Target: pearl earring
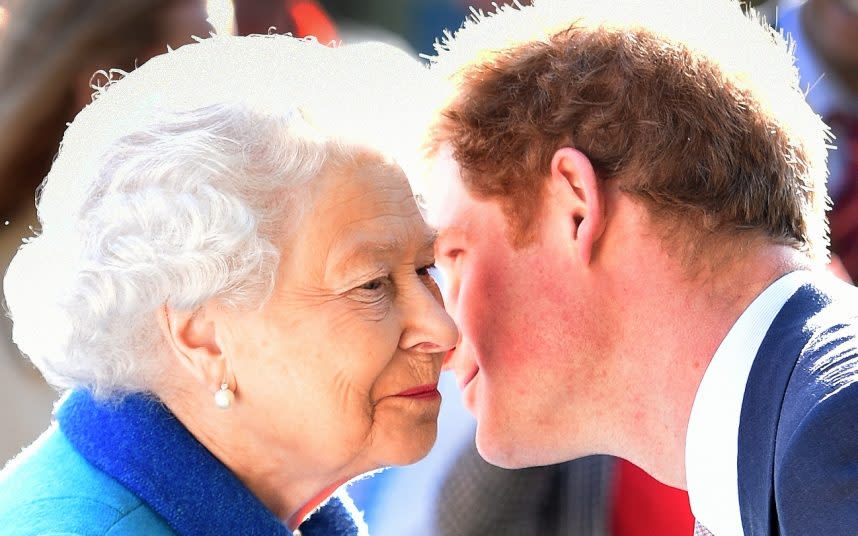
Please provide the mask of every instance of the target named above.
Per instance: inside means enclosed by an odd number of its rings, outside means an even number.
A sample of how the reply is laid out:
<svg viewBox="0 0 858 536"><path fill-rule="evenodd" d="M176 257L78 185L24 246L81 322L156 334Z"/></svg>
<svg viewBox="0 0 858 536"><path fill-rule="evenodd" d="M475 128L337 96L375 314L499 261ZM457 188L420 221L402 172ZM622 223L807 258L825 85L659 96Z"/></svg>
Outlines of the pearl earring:
<svg viewBox="0 0 858 536"><path fill-rule="evenodd" d="M227 383L223 383L218 391L215 393L214 398L215 405L219 408L224 410L229 409L234 401L234 394L232 390L230 390Z"/></svg>

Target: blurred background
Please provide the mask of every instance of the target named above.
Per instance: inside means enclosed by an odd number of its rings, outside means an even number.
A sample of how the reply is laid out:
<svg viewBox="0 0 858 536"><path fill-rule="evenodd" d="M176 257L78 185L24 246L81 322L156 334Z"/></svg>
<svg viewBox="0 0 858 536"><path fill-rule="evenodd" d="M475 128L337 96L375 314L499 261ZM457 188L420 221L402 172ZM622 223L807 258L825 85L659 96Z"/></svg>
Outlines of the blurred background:
<svg viewBox="0 0 858 536"><path fill-rule="evenodd" d="M458 28L471 7L492 11L492 1L429 0L0 0L0 267L4 271L22 238L36 230L34 196L56 153L66 124L90 101L93 87L111 78L111 68L130 70L156 55L214 31L221 34L288 33L298 36L314 35L322 42L386 41L416 54L432 54L434 41L444 31ZM445 374L440 387L444 398L437 445L425 460L407 468L394 468L352 484L349 490L364 513L373 535L576 535L691 534L693 522L685 493L657 483L631 464L601 456L553 466L517 471L500 470L483 463L473 449L474 421L462 408L453 378ZM752 3L772 24L795 38L799 72L811 106L832 125L839 149L831 155L832 241L836 256L833 267L842 277L858 277L858 149L858 0L771 0ZM47 427L57 395L10 341L11 326L4 315L0 321L0 466L13 457Z"/></svg>

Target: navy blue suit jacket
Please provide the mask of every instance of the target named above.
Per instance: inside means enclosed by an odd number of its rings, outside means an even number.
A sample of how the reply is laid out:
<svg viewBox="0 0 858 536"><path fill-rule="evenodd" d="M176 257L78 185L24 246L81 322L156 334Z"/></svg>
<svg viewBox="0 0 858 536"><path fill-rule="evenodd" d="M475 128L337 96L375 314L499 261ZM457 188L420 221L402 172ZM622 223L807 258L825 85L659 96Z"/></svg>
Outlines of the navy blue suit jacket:
<svg viewBox="0 0 858 536"><path fill-rule="evenodd" d="M858 535L858 288L828 279L805 284L786 303L773 322L758 352L748 379L741 413L737 462L739 498L742 522L746 536L782 535L809 536Z"/></svg>

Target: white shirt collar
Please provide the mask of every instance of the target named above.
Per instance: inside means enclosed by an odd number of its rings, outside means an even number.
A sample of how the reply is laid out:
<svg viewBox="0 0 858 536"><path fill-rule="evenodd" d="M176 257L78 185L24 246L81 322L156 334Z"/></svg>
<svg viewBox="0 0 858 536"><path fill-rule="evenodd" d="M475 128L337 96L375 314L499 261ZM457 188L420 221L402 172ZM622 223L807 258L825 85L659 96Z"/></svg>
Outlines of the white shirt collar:
<svg viewBox="0 0 858 536"><path fill-rule="evenodd" d="M737 456L739 423L746 382L759 347L772 322L785 303L807 279L806 272L799 271L785 275L769 286L752 302L735 323L718 348L706 370L693 402L686 438L686 478L692 512L700 523L717 536L743 535L739 506L737 478Z"/></svg>

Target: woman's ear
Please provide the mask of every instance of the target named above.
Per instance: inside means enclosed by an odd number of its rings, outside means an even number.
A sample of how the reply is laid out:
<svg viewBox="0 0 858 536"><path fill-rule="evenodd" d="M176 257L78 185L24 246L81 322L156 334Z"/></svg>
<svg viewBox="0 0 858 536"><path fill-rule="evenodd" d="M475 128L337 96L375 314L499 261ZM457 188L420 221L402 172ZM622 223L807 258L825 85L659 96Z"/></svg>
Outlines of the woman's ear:
<svg viewBox="0 0 858 536"><path fill-rule="evenodd" d="M551 181L553 189L551 194L571 220L571 238L575 244L580 261L584 264L590 264L596 244L603 234L605 227L604 195L590 160L578 150L569 147L565 147L556 151L551 161Z"/></svg>
<svg viewBox="0 0 858 536"><path fill-rule="evenodd" d="M193 311L176 310L164 304L158 316L160 326L174 357L185 369L211 392L215 392L224 382L231 383L227 375L226 360L218 341L217 328L218 324L212 316L210 308L205 305Z"/></svg>

